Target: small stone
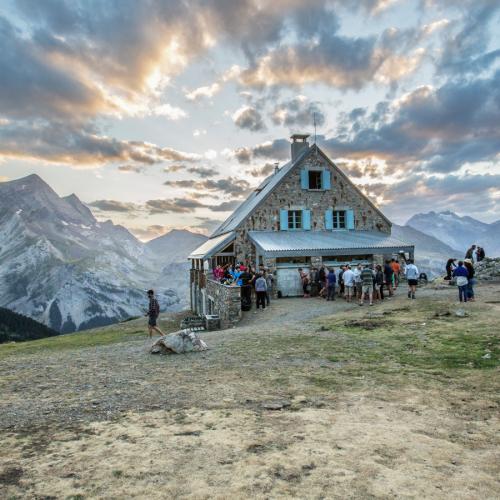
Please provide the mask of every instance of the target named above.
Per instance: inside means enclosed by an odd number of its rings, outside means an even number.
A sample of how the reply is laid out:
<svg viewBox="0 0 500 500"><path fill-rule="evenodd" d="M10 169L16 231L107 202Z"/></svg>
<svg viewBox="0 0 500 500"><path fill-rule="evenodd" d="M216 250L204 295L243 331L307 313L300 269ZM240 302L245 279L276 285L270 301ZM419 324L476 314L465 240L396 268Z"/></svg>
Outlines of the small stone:
<svg viewBox="0 0 500 500"><path fill-rule="evenodd" d="M482 359L489 359L491 358L491 354L490 353L486 353L486 354L482 356Z"/></svg>
<svg viewBox="0 0 500 500"><path fill-rule="evenodd" d="M460 317L467 317L468 315L468 313L463 309L457 309L455 312L455 316Z"/></svg>
<svg viewBox="0 0 500 500"><path fill-rule="evenodd" d="M269 410L275 411L283 409L283 405L279 403L264 403L262 406L264 409Z"/></svg>
<svg viewBox="0 0 500 500"><path fill-rule="evenodd" d="M276 401L263 403L262 407L265 409L270 410L276 411L291 406L291 402L287 400L284 400L280 401Z"/></svg>

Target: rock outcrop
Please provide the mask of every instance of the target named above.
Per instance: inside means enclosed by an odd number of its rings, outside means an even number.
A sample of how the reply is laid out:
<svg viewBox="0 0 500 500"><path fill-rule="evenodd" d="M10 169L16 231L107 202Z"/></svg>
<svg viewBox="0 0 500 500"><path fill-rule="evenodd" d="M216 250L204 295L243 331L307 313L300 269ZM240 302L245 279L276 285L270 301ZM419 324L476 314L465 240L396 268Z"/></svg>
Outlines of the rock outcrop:
<svg viewBox="0 0 500 500"><path fill-rule="evenodd" d="M475 263L475 276L478 280L483 281L500 280L500 258L486 258L480 262Z"/></svg>

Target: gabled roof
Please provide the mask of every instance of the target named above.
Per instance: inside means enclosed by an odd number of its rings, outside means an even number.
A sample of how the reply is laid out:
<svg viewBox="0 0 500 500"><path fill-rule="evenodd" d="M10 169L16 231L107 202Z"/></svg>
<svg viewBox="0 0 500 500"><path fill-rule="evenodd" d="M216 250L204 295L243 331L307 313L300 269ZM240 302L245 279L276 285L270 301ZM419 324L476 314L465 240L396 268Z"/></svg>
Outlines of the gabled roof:
<svg viewBox="0 0 500 500"><path fill-rule="evenodd" d="M207 240L201 245L192 252L188 257L188 259L206 259L211 257L222 250L234 240L235 236L235 232L228 232L230 233L225 233L216 237L213 237Z"/></svg>
<svg viewBox="0 0 500 500"><path fill-rule="evenodd" d="M330 159L315 143L298 155L296 159L287 163L276 173L272 174L265 179L249 196L214 232L210 238L218 236L237 229L237 228L267 197L274 189L288 174L299 163L312 151L316 149L328 163L338 171L345 181L349 183L368 203L389 225L393 225L385 216L369 199Z"/></svg>
<svg viewBox="0 0 500 500"><path fill-rule="evenodd" d="M305 149L294 161L287 162L277 173L272 174L265 179L249 196L215 231L211 236L211 238L227 232L235 230L251 213L273 190L287 175L307 154L310 150L310 148Z"/></svg>
<svg viewBox="0 0 500 500"><path fill-rule="evenodd" d="M364 198L367 202L385 221L390 226L392 226L392 223L381 211L370 199L367 195L363 193L337 165L318 147L314 144L311 148L315 146L317 150L321 155L330 165L336 169L347 183L356 190L358 194Z"/></svg>

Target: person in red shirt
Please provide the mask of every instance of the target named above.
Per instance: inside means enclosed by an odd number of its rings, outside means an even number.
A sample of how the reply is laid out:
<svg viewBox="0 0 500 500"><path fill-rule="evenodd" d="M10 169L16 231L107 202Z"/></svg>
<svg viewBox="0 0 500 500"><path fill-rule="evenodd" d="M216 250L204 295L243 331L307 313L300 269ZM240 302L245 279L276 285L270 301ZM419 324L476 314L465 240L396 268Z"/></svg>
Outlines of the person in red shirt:
<svg viewBox="0 0 500 500"><path fill-rule="evenodd" d="M399 279L401 268L400 264L399 264L398 260L393 258L391 261L391 267L393 271L394 283L394 288L398 288L397 287L399 283Z"/></svg>

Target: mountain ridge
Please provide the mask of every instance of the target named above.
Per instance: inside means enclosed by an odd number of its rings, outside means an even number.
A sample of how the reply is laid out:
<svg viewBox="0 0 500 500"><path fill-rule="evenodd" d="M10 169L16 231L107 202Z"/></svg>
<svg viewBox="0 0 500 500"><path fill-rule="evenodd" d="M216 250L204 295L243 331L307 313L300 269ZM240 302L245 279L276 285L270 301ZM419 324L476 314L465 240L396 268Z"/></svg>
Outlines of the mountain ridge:
<svg viewBox="0 0 500 500"><path fill-rule="evenodd" d="M477 244L485 248L487 255L496 256L500 255L500 226L499 221L491 223L486 223L469 216L460 216L453 212L449 211L437 212L432 211L425 213L419 213L414 215L406 222L406 226L412 227L424 233L432 236L438 239L447 241L451 247L456 248L462 255L473 244Z"/></svg>
<svg viewBox="0 0 500 500"><path fill-rule="evenodd" d="M110 221L98 222L90 210L74 195L60 197L37 174L0 184L0 305L30 317L64 333L112 323L142 313L147 301L144 292L154 284L163 310L179 308L181 301L174 289L157 283L157 271L150 262L148 249L123 226L115 225Z"/></svg>

